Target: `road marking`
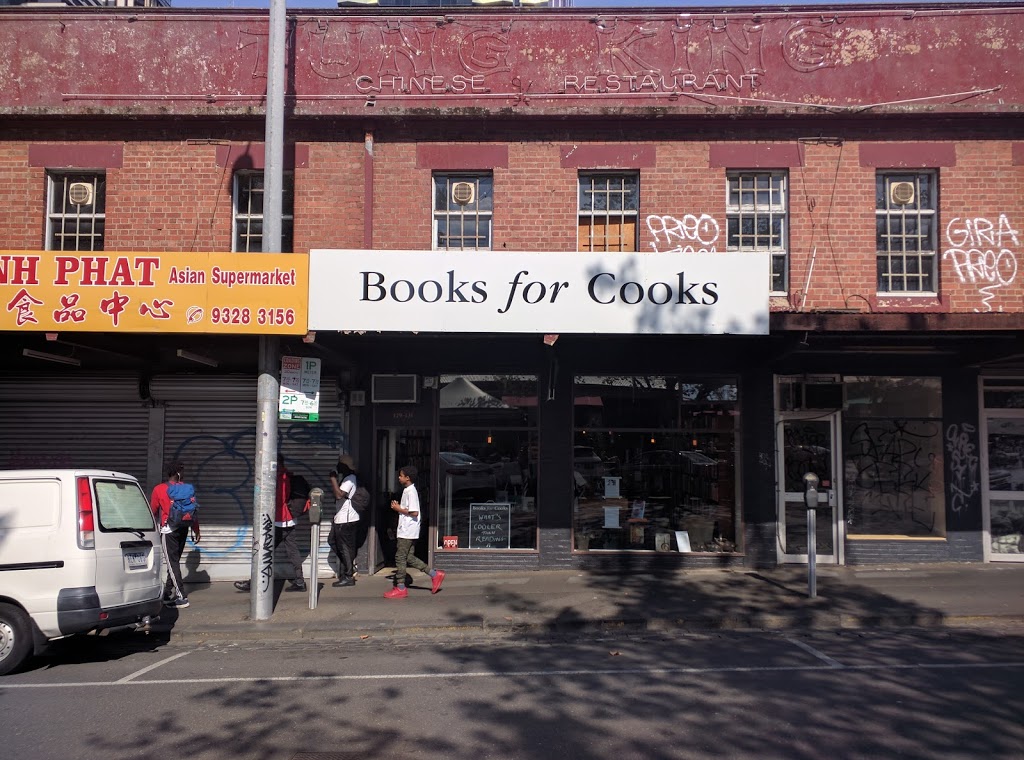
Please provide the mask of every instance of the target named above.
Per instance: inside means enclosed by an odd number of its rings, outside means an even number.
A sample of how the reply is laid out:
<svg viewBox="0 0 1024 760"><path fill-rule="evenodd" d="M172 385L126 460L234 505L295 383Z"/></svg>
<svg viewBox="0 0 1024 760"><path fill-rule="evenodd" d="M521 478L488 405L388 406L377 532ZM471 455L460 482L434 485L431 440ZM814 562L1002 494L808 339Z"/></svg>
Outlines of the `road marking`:
<svg viewBox="0 0 1024 760"><path fill-rule="evenodd" d="M786 636L782 637L790 643L807 652L826 663L833 668L840 668L844 667L841 663L816 649L808 644L799 640Z"/></svg>
<svg viewBox="0 0 1024 760"><path fill-rule="evenodd" d="M115 682L116 683L127 683L139 676L177 659L184 656L190 652L184 651L164 659L139 670Z"/></svg>
<svg viewBox="0 0 1024 760"><path fill-rule="evenodd" d="M36 684L14 684L0 681L0 694L7 689L32 689L109 686L162 685L198 685L244 683L274 683L332 681L361 681L387 679L448 679L615 675L710 675L738 673L793 672L826 672L840 670L845 672L963 669L1024 668L1024 661L986 663L926 663L899 665L894 664L824 667L815 665L805 666L744 666L717 668L639 668L617 669L515 671L483 671L469 672L348 675L344 674L312 676L269 676L163 679L98 682L71 682Z"/></svg>

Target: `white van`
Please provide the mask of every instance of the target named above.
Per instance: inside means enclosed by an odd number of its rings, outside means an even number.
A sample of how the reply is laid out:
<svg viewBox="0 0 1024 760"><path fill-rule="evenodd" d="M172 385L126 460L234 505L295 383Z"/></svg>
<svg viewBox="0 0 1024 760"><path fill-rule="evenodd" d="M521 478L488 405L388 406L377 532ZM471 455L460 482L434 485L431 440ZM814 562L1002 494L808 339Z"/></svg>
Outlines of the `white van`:
<svg viewBox="0 0 1024 760"><path fill-rule="evenodd" d="M33 652L38 653L50 639L107 628L133 625L160 613L163 582L160 543L150 506L136 478L107 470L0 470L0 676L16 668Z"/></svg>

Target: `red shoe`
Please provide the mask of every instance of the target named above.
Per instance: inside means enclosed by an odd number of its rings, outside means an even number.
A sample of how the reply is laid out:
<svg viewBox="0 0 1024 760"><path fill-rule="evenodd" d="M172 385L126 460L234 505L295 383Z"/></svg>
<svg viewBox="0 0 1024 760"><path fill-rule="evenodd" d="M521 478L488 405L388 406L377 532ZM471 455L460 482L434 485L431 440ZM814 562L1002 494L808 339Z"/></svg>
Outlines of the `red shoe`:
<svg viewBox="0 0 1024 760"><path fill-rule="evenodd" d="M440 590L446 573L442 570L437 570L435 574L432 578L432 594L436 594Z"/></svg>
<svg viewBox="0 0 1024 760"><path fill-rule="evenodd" d="M390 590L384 593L383 597L390 599L395 599L406 598L408 595L408 591L404 588L400 588L396 586Z"/></svg>

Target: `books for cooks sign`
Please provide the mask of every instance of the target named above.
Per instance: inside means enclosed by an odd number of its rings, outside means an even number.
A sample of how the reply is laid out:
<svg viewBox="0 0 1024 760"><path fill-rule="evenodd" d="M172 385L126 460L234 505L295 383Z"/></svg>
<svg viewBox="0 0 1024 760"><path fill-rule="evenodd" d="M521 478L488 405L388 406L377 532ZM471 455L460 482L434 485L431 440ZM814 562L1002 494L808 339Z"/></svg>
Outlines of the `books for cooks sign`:
<svg viewBox="0 0 1024 760"><path fill-rule="evenodd" d="M294 334L307 333L308 256L297 254L0 251L0 329L18 331L48 331Z"/></svg>
<svg viewBox="0 0 1024 760"><path fill-rule="evenodd" d="M309 330L413 331L459 333L531 333L768 334L770 266L768 253L594 253L572 252L313 250L310 254Z"/></svg>

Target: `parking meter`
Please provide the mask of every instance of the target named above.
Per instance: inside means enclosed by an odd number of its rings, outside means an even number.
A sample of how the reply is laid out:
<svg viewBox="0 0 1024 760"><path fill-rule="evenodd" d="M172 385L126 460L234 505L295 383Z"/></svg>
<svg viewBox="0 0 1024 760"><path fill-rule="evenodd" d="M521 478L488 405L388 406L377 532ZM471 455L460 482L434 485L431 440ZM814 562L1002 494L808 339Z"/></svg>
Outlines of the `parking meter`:
<svg viewBox="0 0 1024 760"><path fill-rule="evenodd" d="M320 525L324 492L320 487L311 488L309 495L309 518L311 526L310 556L311 560L309 591L309 609L315 609L317 605L318 589L318 564L320 541Z"/></svg>
<svg viewBox="0 0 1024 760"><path fill-rule="evenodd" d="M309 498L310 501L309 516L311 523L319 524L321 518L321 514L323 499L323 490L319 487L310 489Z"/></svg>
<svg viewBox="0 0 1024 760"><path fill-rule="evenodd" d="M804 495L805 505L808 509L815 509L818 505L818 493L817 488L820 482L818 476L812 472L806 472L803 477L803 482L805 491Z"/></svg>
<svg viewBox="0 0 1024 760"><path fill-rule="evenodd" d="M816 511L819 505L818 487L820 480L817 475L812 472L806 472L803 477L805 506L807 510L807 524L808 580L808 596L813 599L816 595Z"/></svg>

